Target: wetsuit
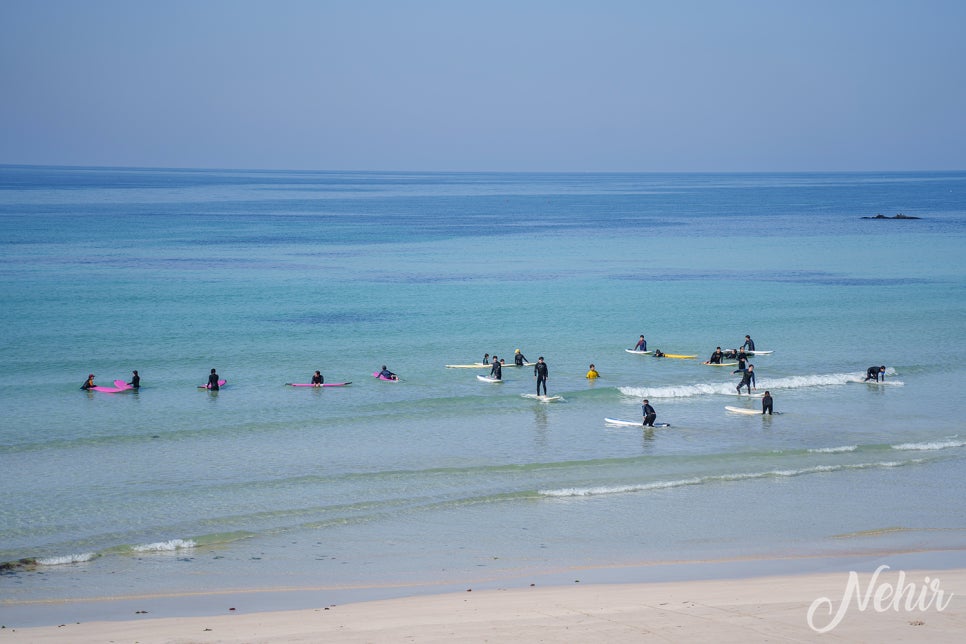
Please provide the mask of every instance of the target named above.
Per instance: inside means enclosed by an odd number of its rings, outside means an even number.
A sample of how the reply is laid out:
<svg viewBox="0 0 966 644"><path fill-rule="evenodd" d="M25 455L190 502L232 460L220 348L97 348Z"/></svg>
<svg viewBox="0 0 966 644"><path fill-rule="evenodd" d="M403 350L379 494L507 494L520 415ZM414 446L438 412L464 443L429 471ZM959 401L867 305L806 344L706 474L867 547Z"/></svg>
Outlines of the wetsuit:
<svg viewBox="0 0 966 644"><path fill-rule="evenodd" d="M516 366L523 366L527 360L522 354L522 353L517 352L514 357L514 362Z"/></svg>
<svg viewBox="0 0 966 644"><path fill-rule="evenodd" d="M498 380L502 380L502 367L498 360L494 359L491 366L490 377Z"/></svg>
<svg viewBox="0 0 966 644"><path fill-rule="evenodd" d="M744 344L743 343L742 348L748 351L754 352L755 348L754 341L747 337Z"/></svg>
<svg viewBox="0 0 966 644"><path fill-rule="evenodd" d="M737 369L732 373L735 374L746 371L746 358L742 357L738 357L738 365Z"/></svg>
<svg viewBox="0 0 966 644"><path fill-rule="evenodd" d="M647 344L645 339L641 338L635 346L634 349L636 351L646 351L647 349Z"/></svg>
<svg viewBox="0 0 966 644"><path fill-rule="evenodd" d="M126 384L131 385L133 389L139 389L139 385L140 379L139 375L135 372L132 377L132 381Z"/></svg>
<svg viewBox="0 0 966 644"><path fill-rule="evenodd" d="M383 369L379 375L385 379L392 380L396 379L396 374L395 374L387 369Z"/></svg>
<svg viewBox="0 0 966 644"><path fill-rule="evenodd" d="M534 366L534 374L537 380L537 390L536 392L539 397L540 394L542 384L544 395L547 395L547 390L546 383L548 376L548 367L546 363L538 361Z"/></svg>
<svg viewBox="0 0 966 644"><path fill-rule="evenodd" d="M747 388L747 393L751 394L752 387L756 385L756 381L754 372L752 370L748 370L744 372L741 382L737 386L737 390L739 394L743 386Z"/></svg>
<svg viewBox="0 0 966 644"><path fill-rule="evenodd" d="M212 373L209 375L207 388L210 390L219 390L220 388L218 381L219 379L217 373Z"/></svg>
<svg viewBox="0 0 966 644"><path fill-rule="evenodd" d="M866 376L865 381L873 380L878 382L881 373L883 381L884 379L884 373L879 366L868 367Z"/></svg>
<svg viewBox="0 0 966 644"><path fill-rule="evenodd" d="M769 393L769 395L765 395L762 399L762 412L763 416L766 413L772 416L773 408L773 400Z"/></svg>
<svg viewBox="0 0 966 644"><path fill-rule="evenodd" d="M95 386L94 383L93 377L89 377L81 387L82 390L86 390L90 389Z"/></svg>
<svg viewBox="0 0 966 644"><path fill-rule="evenodd" d="M642 404L643 425L653 427L654 423L656 419L656 413L653 407L649 404Z"/></svg>
<svg viewBox="0 0 966 644"><path fill-rule="evenodd" d="M709 364L720 364L723 356L722 351L716 350L711 356L708 361Z"/></svg>
<svg viewBox="0 0 966 644"><path fill-rule="evenodd" d="M311 384L316 385L320 385L324 383L324 377L319 373L317 373L313 375L311 380Z"/></svg>

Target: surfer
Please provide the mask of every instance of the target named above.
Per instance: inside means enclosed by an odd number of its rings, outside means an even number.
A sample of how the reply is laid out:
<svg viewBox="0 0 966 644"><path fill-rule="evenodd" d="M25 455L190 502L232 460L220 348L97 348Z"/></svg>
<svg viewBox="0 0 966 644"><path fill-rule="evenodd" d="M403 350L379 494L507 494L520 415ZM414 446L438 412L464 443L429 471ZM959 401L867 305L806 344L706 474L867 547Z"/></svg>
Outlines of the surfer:
<svg viewBox="0 0 966 644"><path fill-rule="evenodd" d="M753 388L756 388L756 378L753 369L754 369L753 365L748 365L747 370L743 372L743 376L741 381L737 386L738 392L740 395L742 387L747 387L747 393L750 394Z"/></svg>
<svg viewBox="0 0 966 644"><path fill-rule="evenodd" d="M487 365L491 363L490 362L489 353L485 353L482 362L483 365Z"/></svg>
<svg viewBox="0 0 966 644"><path fill-rule="evenodd" d="M749 335L745 335L745 341L741 348L751 352L755 352L755 346L754 342Z"/></svg>
<svg viewBox="0 0 966 644"><path fill-rule="evenodd" d="M648 427L653 427L656 417L656 413L653 407L649 403L648 399L644 399L642 403L643 426Z"/></svg>
<svg viewBox="0 0 966 644"><path fill-rule="evenodd" d="M770 392L766 390L764 393L762 400L762 412L763 416L766 413L772 416L773 410L773 400Z"/></svg>
<svg viewBox="0 0 966 644"><path fill-rule="evenodd" d="M515 365L519 367L523 366L528 361L523 355L519 349L515 349L514 360Z"/></svg>
<svg viewBox="0 0 966 644"><path fill-rule="evenodd" d="M633 350L638 351L647 351L647 344L644 335L640 335L639 339Z"/></svg>
<svg viewBox="0 0 966 644"><path fill-rule="evenodd" d="M537 395L538 397L540 395L541 385L542 385L545 397L547 394L547 389L546 382L548 378L548 367L544 360L543 356L540 356L537 362L534 366L534 375L536 379Z"/></svg>
<svg viewBox="0 0 966 644"><path fill-rule="evenodd" d="M126 384L130 385L134 389L139 389L140 378L137 370L133 370L132 375L132 380Z"/></svg>
<svg viewBox="0 0 966 644"><path fill-rule="evenodd" d="M595 364L589 364L589 370L586 375L586 379L595 379L600 376L599 372L595 368Z"/></svg>
<svg viewBox="0 0 966 644"><path fill-rule="evenodd" d="M737 369L732 374L737 374L746 371L746 362L747 358L742 351L738 358L738 365Z"/></svg>
<svg viewBox="0 0 966 644"><path fill-rule="evenodd" d="M885 370L885 366L872 366L867 369L866 377L864 381L874 380L875 382L879 382L880 376L882 381L884 382Z"/></svg>
<svg viewBox="0 0 966 644"><path fill-rule="evenodd" d="M665 357L665 355L660 349L656 349L655 351L654 349L653 357Z"/></svg>
<svg viewBox="0 0 966 644"><path fill-rule="evenodd" d="M386 365L382 365L381 371L379 372L378 376L384 379L389 380L396 380L398 375L388 370Z"/></svg>
<svg viewBox="0 0 966 644"><path fill-rule="evenodd" d="M720 364L722 360L723 354L720 346L718 346L709 358L710 359L704 363L706 364Z"/></svg>
<svg viewBox="0 0 966 644"><path fill-rule="evenodd" d="M502 363L498 359L498 358L495 354L492 359L491 370L489 376L496 380L502 380Z"/></svg>
<svg viewBox="0 0 966 644"><path fill-rule="evenodd" d="M89 390L95 386L94 380L95 376L94 374L90 374L85 382L80 388L83 390Z"/></svg>
<svg viewBox="0 0 966 644"><path fill-rule="evenodd" d="M316 370L314 374L311 379L311 384L316 387L321 387L324 382L324 378L320 372L320 370Z"/></svg>
<svg viewBox="0 0 966 644"><path fill-rule="evenodd" d="M219 377L217 373L215 368L210 369L210 374L208 378L207 389L216 391L220 389L219 382Z"/></svg>

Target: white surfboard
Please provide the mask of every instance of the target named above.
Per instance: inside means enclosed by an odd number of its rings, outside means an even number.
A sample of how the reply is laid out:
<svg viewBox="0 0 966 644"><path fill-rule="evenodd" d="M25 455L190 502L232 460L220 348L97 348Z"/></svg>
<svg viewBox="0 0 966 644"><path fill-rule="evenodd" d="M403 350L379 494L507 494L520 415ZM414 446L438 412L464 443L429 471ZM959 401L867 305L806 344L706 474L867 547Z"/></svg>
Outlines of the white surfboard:
<svg viewBox="0 0 966 644"><path fill-rule="evenodd" d="M772 350L755 350L753 351L747 351L745 352L749 355L765 355L774 353L774 351Z"/></svg>
<svg viewBox="0 0 966 644"><path fill-rule="evenodd" d="M653 351L649 350L645 351L630 349L625 349L625 352L633 354L642 355L649 355L653 353Z"/></svg>
<svg viewBox="0 0 966 644"><path fill-rule="evenodd" d="M743 408L731 406L725 406L726 410L731 412L752 415L761 415L761 410Z"/></svg>
<svg viewBox="0 0 966 644"><path fill-rule="evenodd" d="M562 401L565 399L558 395L550 396L531 394L521 394L521 397L537 400L541 402L546 402L546 403Z"/></svg>
<svg viewBox="0 0 966 644"><path fill-rule="evenodd" d="M477 379L483 382L494 383L500 383L504 382L500 379L497 379L489 376L477 375Z"/></svg>
<svg viewBox="0 0 966 644"><path fill-rule="evenodd" d="M632 421L610 418L605 417L604 422L610 425L623 426L632 426L643 427L643 421ZM655 423L652 427L670 427L670 423Z"/></svg>

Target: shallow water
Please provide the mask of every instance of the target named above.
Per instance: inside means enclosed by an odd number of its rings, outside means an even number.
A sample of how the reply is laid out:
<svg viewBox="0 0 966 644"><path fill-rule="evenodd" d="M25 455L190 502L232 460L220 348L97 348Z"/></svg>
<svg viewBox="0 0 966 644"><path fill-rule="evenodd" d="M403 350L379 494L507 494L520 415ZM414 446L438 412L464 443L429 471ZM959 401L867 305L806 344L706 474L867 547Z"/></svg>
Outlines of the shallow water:
<svg viewBox="0 0 966 644"><path fill-rule="evenodd" d="M960 486L966 463L964 422L966 173L671 175L317 173L0 167L0 316L8 386L0 394L5 419L0 434L0 562L35 557L41 565L0 574L4 601L250 587L423 583L548 571L562 567L754 556L802 556L963 547L966 521ZM730 414L723 407L760 404L733 394L738 375L700 364L716 346L737 347L747 333L773 354L753 357L760 392L769 388L780 416ZM477 362L486 352L510 359L515 348L550 365L549 391L565 400L549 404L521 397L534 390L532 369L505 368L503 385L480 383L474 370L444 368L445 364ZM77 390L90 371L104 385L134 370L141 372L141 391L108 395ZM604 417L637 418L646 396L670 429L608 428ZM694 361L625 354L643 332L651 349L699 355ZM307 382L315 369L348 388L285 388L286 382ZM198 389L213 366L229 384L218 393ZM888 365L885 384L861 383L871 364ZM401 376L398 383L377 382L370 374L384 364ZM904 222L860 219L878 212L922 217ZM592 361L603 376L594 383L583 376Z"/></svg>

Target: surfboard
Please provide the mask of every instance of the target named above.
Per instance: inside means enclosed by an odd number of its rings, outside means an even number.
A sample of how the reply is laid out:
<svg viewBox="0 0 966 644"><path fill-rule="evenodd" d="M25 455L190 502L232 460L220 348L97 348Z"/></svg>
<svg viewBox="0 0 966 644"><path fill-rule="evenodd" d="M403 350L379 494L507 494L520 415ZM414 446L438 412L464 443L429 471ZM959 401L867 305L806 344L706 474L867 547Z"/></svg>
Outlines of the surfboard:
<svg viewBox="0 0 966 644"><path fill-rule="evenodd" d="M309 383L285 383L286 386L299 387L337 387L351 385L351 380L350 382L328 383L324 383L320 385Z"/></svg>
<svg viewBox="0 0 966 644"><path fill-rule="evenodd" d="M491 364L477 363L470 364L451 364L443 365L447 368L487 368L491 367Z"/></svg>
<svg viewBox="0 0 966 644"><path fill-rule="evenodd" d="M675 359L692 359L697 358L697 355L676 354L672 354L664 353L663 357Z"/></svg>
<svg viewBox="0 0 966 644"><path fill-rule="evenodd" d="M218 384L220 388L226 384L226 380L222 379L218 380ZM207 385L199 385L198 388L201 389L208 389L209 385L205 384Z"/></svg>
<svg viewBox="0 0 966 644"><path fill-rule="evenodd" d="M733 367L739 364L736 362L714 363L710 363L706 362L702 364L707 366L720 367Z"/></svg>
<svg viewBox="0 0 966 644"><path fill-rule="evenodd" d="M751 355L764 355L771 354L775 351L771 350L756 350L752 351L746 351L746 354Z"/></svg>
<svg viewBox="0 0 966 644"><path fill-rule="evenodd" d="M557 395L552 396L548 396L533 394L521 394L521 397L532 399L547 403L552 402L562 401L564 400L561 396Z"/></svg>
<svg viewBox="0 0 966 644"><path fill-rule="evenodd" d="M483 382L494 383L501 383L504 382L500 379L493 378L489 376L477 375L477 379Z"/></svg>
<svg viewBox="0 0 966 644"><path fill-rule="evenodd" d="M653 351L649 350L644 351L631 349L625 349L625 352L633 354L642 355L649 355L653 353Z"/></svg>
<svg viewBox="0 0 966 644"><path fill-rule="evenodd" d="M633 421L610 418L604 418L605 423L618 426L632 426L643 427L643 420ZM655 423L652 427L670 427L670 423Z"/></svg>
<svg viewBox="0 0 966 644"><path fill-rule="evenodd" d="M97 391L105 393L117 393L130 390L133 390L133 386L129 385L124 380L114 380L114 387L98 386L91 387L89 390Z"/></svg>
<svg viewBox="0 0 966 644"><path fill-rule="evenodd" d="M725 410L736 413L752 415L761 415L761 409L750 409L731 406L725 406Z"/></svg>
<svg viewBox="0 0 966 644"><path fill-rule="evenodd" d="M382 376L380 372L373 372L373 377L383 381L392 382L399 382L398 376L395 378L387 378Z"/></svg>

